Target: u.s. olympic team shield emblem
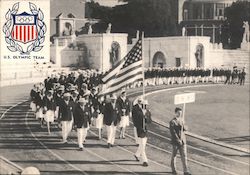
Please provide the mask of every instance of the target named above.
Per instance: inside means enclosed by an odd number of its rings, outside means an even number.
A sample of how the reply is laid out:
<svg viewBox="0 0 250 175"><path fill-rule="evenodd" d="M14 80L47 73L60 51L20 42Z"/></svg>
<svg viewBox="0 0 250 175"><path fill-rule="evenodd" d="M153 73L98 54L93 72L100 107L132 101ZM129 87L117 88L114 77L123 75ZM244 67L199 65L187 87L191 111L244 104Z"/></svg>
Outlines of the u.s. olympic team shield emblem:
<svg viewBox="0 0 250 175"><path fill-rule="evenodd" d="M46 26L43 20L44 20L44 15L40 8L39 8L34 4L30 2L29 3L30 12L25 12L18 13L19 7L19 3L14 4L12 8L13 9L9 9L5 16L6 21L3 27L3 31L5 35L5 40L8 45L7 46L8 49L13 52L19 52L22 54L29 54L32 52L36 52L40 51L43 47L43 44L45 40Z"/></svg>
<svg viewBox="0 0 250 175"><path fill-rule="evenodd" d="M25 44L32 41L36 40L38 37L37 27L36 23L37 15L29 14L25 12L23 12L23 13L15 15L12 16L13 20L13 26L11 36L12 34L12 39L16 41L21 42Z"/></svg>

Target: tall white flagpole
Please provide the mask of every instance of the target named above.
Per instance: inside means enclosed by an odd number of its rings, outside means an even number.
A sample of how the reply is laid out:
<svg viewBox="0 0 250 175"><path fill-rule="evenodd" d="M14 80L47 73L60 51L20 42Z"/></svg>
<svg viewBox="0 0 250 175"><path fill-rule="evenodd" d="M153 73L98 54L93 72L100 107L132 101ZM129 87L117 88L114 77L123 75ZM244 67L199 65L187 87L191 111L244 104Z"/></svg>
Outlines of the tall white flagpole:
<svg viewBox="0 0 250 175"><path fill-rule="evenodd" d="M143 78L143 98L144 100L145 92L145 79L144 66L145 66L144 59L144 31L142 31L142 36L141 37L142 41L141 39L142 45L142 72L143 76L142 74Z"/></svg>

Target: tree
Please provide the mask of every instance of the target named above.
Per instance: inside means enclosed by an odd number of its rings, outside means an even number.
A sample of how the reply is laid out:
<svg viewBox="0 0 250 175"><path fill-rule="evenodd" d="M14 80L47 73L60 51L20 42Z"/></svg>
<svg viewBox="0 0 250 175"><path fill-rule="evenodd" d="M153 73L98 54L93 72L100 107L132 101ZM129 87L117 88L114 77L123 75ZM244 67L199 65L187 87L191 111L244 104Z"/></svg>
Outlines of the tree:
<svg viewBox="0 0 250 175"><path fill-rule="evenodd" d="M100 23L95 25L93 30L97 30L100 32L105 32L108 23L112 23L112 33L121 32L128 33L130 39L135 36L137 30L144 31L146 36L151 37L168 36L177 35L177 2L174 0L125 0L127 4L122 5L111 8L105 7L104 11L97 12L102 14L98 16L100 20ZM92 8L99 8L102 6L92 6ZM91 14L97 14L95 13L96 9L92 9L93 13ZM92 15L92 17L97 17L97 15Z"/></svg>
<svg viewBox="0 0 250 175"><path fill-rule="evenodd" d="M227 23L229 24L229 30L228 30L230 38L231 43L230 44L231 48L235 49L240 47L244 30L242 27L243 25L243 21L248 21L250 24L250 2L246 1L239 1L235 2L229 7L225 9L225 15L227 19Z"/></svg>

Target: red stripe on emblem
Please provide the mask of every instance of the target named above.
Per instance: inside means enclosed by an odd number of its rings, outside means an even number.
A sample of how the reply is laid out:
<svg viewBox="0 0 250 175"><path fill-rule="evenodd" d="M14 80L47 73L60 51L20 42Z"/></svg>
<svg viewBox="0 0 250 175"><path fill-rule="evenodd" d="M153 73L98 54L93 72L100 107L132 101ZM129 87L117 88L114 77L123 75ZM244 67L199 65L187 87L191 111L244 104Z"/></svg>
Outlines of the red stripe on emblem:
<svg viewBox="0 0 250 175"><path fill-rule="evenodd" d="M22 41L22 26L19 26L19 29L20 41Z"/></svg>
<svg viewBox="0 0 250 175"><path fill-rule="evenodd" d="M26 26L24 26L24 42L26 42Z"/></svg>
<svg viewBox="0 0 250 175"><path fill-rule="evenodd" d="M32 30L31 33L32 36L31 37L33 41L34 37L34 26L32 26L31 29Z"/></svg>
<svg viewBox="0 0 250 175"><path fill-rule="evenodd" d="M14 38L14 29L12 32L12 38Z"/></svg>
<svg viewBox="0 0 250 175"><path fill-rule="evenodd" d="M28 26L28 42L30 39L30 26Z"/></svg>
<svg viewBox="0 0 250 175"><path fill-rule="evenodd" d="M16 37L14 38L18 39L19 35L18 37L18 28L19 27L15 26L15 35Z"/></svg>

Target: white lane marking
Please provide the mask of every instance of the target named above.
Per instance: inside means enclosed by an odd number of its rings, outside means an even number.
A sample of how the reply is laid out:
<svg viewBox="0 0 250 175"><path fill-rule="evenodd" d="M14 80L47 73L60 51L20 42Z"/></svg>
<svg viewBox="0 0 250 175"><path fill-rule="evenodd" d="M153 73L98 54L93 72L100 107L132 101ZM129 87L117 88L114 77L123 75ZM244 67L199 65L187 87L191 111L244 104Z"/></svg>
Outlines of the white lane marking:
<svg viewBox="0 0 250 175"><path fill-rule="evenodd" d="M17 103L13 106L12 106L6 110L5 111L5 112L1 115L0 120L4 117L6 113L15 107L27 101L28 100L25 100Z"/></svg>
<svg viewBox="0 0 250 175"><path fill-rule="evenodd" d="M226 173L233 175L240 175L226 170L220 169L222 168L215 167L211 165L209 165L205 163L203 163L199 161L197 161L193 159L188 159L188 161L193 162L200 165L213 169ZM172 152L168 151L156 146L149 143L146 144L153 148L160 150L167 153L172 154ZM125 135L133 139L134 138L130 135L127 134Z"/></svg>
<svg viewBox="0 0 250 175"><path fill-rule="evenodd" d="M29 111L26 113L25 120L26 125L30 132L32 136L39 144L53 155L59 159L60 160L64 162L68 165L75 169L75 170L79 171L85 175L87 175L89 174L75 166L66 160L64 159L60 156L51 150L38 139L32 131L28 123L27 116L28 118L29 112Z"/></svg>
<svg viewBox="0 0 250 175"><path fill-rule="evenodd" d="M15 167L21 171L23 171L23 168L15 163L13 162L12 162L6 158L2 156L0 156L0 160L1 159L9 164L10 164Z"/></svg>
<svg viewBox="0 0 250 175"><path fill-rule="evenodd" d="M138 174L128 169L124 168L121 166L112 162L107 159L106 159L103 157L91 151L86 149L87 148L84 148L86 151L95 156L101 158L101 159L106 161L109 162L109 163L114 165L133 174ZM62 160L68 164L71 165L73 165L59 156L48 148L47 147L46 145L45 145L41 142L36 137L31 130L29 126L28 127L28 128L30 131L32 135L41 145L55 156L61 160ZM78 143L72 140L71 139L71 143L73 143L78 144ZM79 169L82 173L82 170L81 170L76 167L78 171ZM26 123L27 121L27 114L26 116ZM27 113L29 113L28 111ZM27 123L26 124L27 126Z"/></svg>
<svg viewBox="0 0 250 175"><path fill-rule="evenodd" d="M155 161L151 159L147 159L151 161L149 162L152 162L162 167L166 167L170 169L172 168L168 166ZM133 152L118 145L116 145L117 147L133 155L136 153L133 153ZM97 134L92 131L88 131L90 132L96 136L99 136ZM102 140L107 140L103 138ZM181 173L181 171L177 171L180 173Z"/></svg>
<svg viewBox="0 0 250 175"><path fill-rule="evenodd" d="M101 158L101 159L106 161L113 165L114 165L120 168L133 174L135 174L140 175L132 171L117 164L110 161L102 156L101 156L97 154L92 151L89 150L85 148L83 149L85 150L91 154L95 155L97 157ZM70 141L73 143L78 144L78 143L72 140ZM94 134L94 135L98 136L95 134ZM91 130L90 132L92 132Z"/></svg>
<svg viewBox="0 0 250 175"><path fill-rule="evenodd" d="M223 156L219 154L218 154L208 151L198 148L195 147L191 145L187 145L188 147L198 150L202 152L204 152L208 154L210 154L216 157L218 157L232 161L242 164L247 165L245 166L249 166L250 164L246 162L241 161L227 157ZM171 141L171 139L167 137L161 135L151 131L147 131L155 135L168 140Z"/></svg>

